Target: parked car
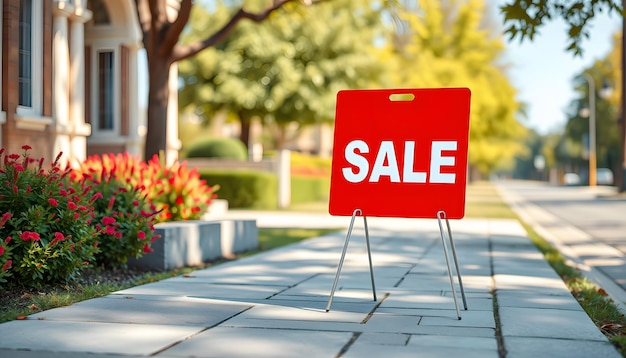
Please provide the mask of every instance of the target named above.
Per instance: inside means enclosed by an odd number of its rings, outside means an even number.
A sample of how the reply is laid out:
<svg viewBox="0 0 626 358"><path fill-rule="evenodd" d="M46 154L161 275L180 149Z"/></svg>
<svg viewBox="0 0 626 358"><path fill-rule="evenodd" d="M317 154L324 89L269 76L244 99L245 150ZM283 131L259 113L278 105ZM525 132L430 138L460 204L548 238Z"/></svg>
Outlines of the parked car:
<svg viewBox="0 0 626 358"><path fill-rule="evenodd" d="M613 185L614 183L614 178L613 173L610 169L606 168L598 168L596 171L596 184L599 185Z"/></svg>
<svg viewBox="0 0 626 358"><path fill-rule="evenodd" d="M571 173L565 173L563 179L564 184L567 185L580 185L581 183L580 177L577 173L573 173L569 172Z"/></svg>

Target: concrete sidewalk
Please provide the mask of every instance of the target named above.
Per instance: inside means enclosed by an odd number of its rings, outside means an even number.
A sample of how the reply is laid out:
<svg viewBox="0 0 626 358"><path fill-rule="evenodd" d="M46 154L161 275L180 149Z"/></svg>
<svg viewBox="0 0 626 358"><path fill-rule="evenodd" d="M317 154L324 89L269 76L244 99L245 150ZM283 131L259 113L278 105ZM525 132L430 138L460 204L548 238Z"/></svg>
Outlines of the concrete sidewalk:
<svg viewBox="0 0 626 358"><path fill-rule="evenodd" d="M233 215L255 215L259 226L305 226L344 227L343 232L308 240L178 277L117 292L108 296L32 315L26 320L0 324L0 357L92 357L115 356L200 357L528 357L622 357L595 326L528 238L517 221L465 219L451 222L469 310L461 311L462 319L457 318L436 220L419 220L368 218L378 301L373 301L362 220L357 220L331 311L325 310L350 219L315 214L257 213L233 212Z"/></svg>

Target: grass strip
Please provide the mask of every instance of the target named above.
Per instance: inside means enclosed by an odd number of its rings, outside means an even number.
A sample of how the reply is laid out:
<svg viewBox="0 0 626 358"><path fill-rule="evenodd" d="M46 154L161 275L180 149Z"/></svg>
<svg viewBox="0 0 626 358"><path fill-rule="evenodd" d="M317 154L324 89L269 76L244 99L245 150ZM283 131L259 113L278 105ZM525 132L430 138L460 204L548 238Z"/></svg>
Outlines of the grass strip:
<svg viewBox="0 0 626 358"><path fill-rule="evenodd" d="M545 258L557 273L564 281L570 291L590 318L602 332L624 357L626 357L626 319L618 307L605 291L583 276L581 272L567 264L563 255L538 234L534 231L532 227L520 220L522 224L527 232L530 239L538 248L543 254Z"/></svg>

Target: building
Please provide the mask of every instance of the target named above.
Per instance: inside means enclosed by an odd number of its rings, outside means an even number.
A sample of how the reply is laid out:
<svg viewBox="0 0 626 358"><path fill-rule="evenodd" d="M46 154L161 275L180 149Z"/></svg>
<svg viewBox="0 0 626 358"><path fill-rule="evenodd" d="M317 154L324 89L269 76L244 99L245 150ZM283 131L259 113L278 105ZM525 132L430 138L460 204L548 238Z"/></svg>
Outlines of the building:
<svg viewBox="0 0 626 358"><path fill-rule="evenodd" d="M22 145L29 144L33 149L30 154L51 160L62 150L64 161L75 165L93 154L127 151L132 154L142 155L145 126L139 98L139 85L148 86L138 82L139 60L142 43L135 2L131 0L0 0L2 14L0 27L2 44L0 112L0 146L12 153L20 153ZM174 156L178 148L176 128L176 93L174 89L169 118L168 161ZM177 68L173 68L171 78L175 89Z"/></svg>

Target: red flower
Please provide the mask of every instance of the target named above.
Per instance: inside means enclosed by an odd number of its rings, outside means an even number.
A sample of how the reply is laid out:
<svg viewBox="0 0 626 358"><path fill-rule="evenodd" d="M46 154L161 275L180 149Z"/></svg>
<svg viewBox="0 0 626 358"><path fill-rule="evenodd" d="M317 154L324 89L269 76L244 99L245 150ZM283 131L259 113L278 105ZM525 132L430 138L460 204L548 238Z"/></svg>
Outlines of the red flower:
<svg viewBox="0 0 626 358"><path fill-rule="evenodd" d="M27 241L38 241L40 240L40 236L38 233L29 231L24 231L19 235L22 240Z"/></svg>
<svg viewBox="0 0 626 358"><path fill-rule="evenodd" d="M7 245L11 240L12 242L12 237L10 236L8 236L4 241Z"/></svg>
<svg viewBox="0 0 626 358"><path fill-rule="evenodd" d="M0 255L3 255L5 251L5 250L4 246L0 245Z"/></svg>
<svg viewBox="0 0 626 358"><path fill-rule="evenodd" d="M6 271L10 268L12 264L12 260L7 260L2 269L2 271Z"/></svg>
<svg viewBox="0 0 626 358"><path fill-rule="evenodd" d="M68 201L68 209L72 210L76 210L77 209L77 205L73 202L72 201Z"/></svg>
<svg viewBox="0 0 626 358"><path fill-rule="evenodd" d="M59 189L59 194L64 197L65 197L69 194L68 193L65 189L61 189L60 191Z"/></svg>
<svg viewBox="0 0 626 358"><path fill-rule="evenodd" d="M115 233L115 227L111 226L106 226L106 234L110 235L114 235Z"/></svg>
<svg viewBox="0 0 626 358"><path fill-rule="evenodd" d="M59 232L55 232L54 237L55 235L55 237L50 244L51 247L53 245L60 241L63 241L64 239L64 238L63 234Z"/></svg>
<svg viewBox="0 0 626 358"><path fill-rule="evenodd" d="M181 197L183 196L178 196L176 199L176 204L178 205L182 205L184 202L183 198Z"/></svg>
<svg viewBox="0 0 626 358"><path fill-rule="evenodd" d="M141 231L139 232L138 233L138 238L142 240L145 240L146 236L145 232Z"/></svg>
<svg viewBox="0 0 626 358"><path fill-rule="evenodd" d="M153 250L148 244L145 244L143 248L143 252L145 253L149 253L154 251Z"/></svg>
<svg viewBox="0 0 626 358"><path fill-rule="evenodd" d="M116 219L111 217L105 216L104 218L103 216L102 223L105 225L110 225L116 222Z"/></svg>
<svg viewBox="0 0 626 358"><path fill-rule="evenodd" d="M134 206L137 206L135 207L139 206L139 202L137 200L133 200L133 202L132 202Z"/></svg>
<svg viewBox="0 0 626 358"><path fill-rule="evenodd" d="M26 151L29 150L33 149L32 148L31 146L27 145L23 145L21 148Z"/></svg>
<svg viewBox="0 0 626 358"><path fill-rule="evenodd" d="M13 215L11 213L7 212L8 213L3 214L1 218L0 219L0 227L4 226L4 225Z"/></svg>
<svg viewBox="0 0 626 358"><path fill-rule="evenodd" d="M108 207L107 205L108 210L111 210L113 206L115 201L115 197L114 196L109 199Z"/></svg>
<svg viewBox="0 0 626 358"><path fill-rule="evenodd" d="M58 207L58 203L56 199L52 198L48 199L48 202L54 207Z"/></svg>
<svg viewBox="0 0 626 358"><path fill-rule="evenodd" d="M54 165L58 164L59 161L63 153L62 151L60 152L59 152L54 161Z"/></svg>

